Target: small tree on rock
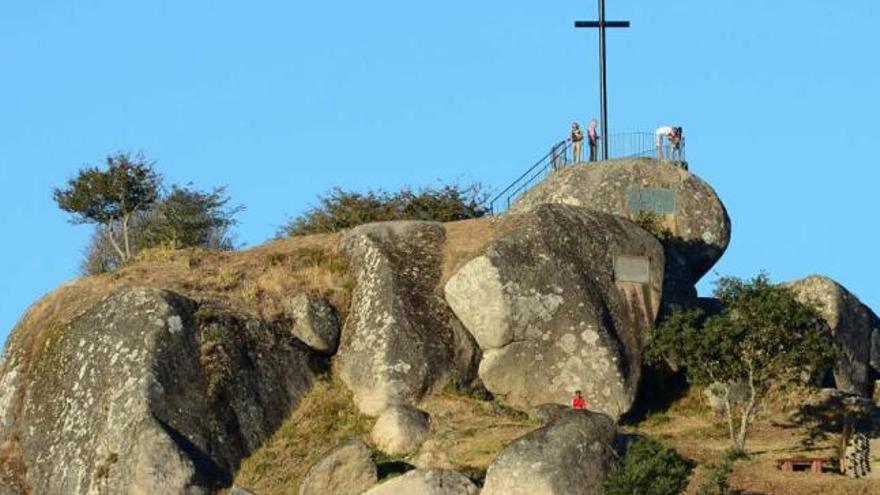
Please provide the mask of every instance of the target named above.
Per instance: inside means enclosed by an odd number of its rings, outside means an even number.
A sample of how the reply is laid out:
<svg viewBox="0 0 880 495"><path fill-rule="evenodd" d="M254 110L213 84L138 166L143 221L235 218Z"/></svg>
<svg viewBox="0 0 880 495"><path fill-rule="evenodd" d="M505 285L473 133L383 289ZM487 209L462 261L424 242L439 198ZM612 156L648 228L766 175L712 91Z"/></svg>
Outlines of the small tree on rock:
<svg viewBox="0 0 880 495"><path fill-rule="evenodd" d="M685 367L689 382L699 386L714 386L720 389L724 401L730 439L735 450L744 452L749 427L762 400L773 383L798 379L805 373L812 374L831 365L836 353L827 328L815 307L802 304L788 288L771 283L767 275L763 273L748 281L733 277L723 277L717 283L715 295L725 305L722 314L708 317L701 310L675 311L655 330L653 341L648 351L648 359L657 362L668 359ZM747 398L739 405L732 399L731 388L738 384L744 384L748 391Z"/></svg>
<svg viewBox="0 0 880 495"><path fill-rule="evenodd" d="M133 155L122 152L106 157L106 171L94 166L82 169L76 177L69 180L66 188L56 188L53 192L53 198L61 209L74 215L72 222L99 224L106 233L107 239L123 263L132 257L132 247L129 232L130 222L135 215L148 209L159 199L161 179L151 163L141 154ZM121 231L122 243L118 242L115 235L117 229Z"/></svg>

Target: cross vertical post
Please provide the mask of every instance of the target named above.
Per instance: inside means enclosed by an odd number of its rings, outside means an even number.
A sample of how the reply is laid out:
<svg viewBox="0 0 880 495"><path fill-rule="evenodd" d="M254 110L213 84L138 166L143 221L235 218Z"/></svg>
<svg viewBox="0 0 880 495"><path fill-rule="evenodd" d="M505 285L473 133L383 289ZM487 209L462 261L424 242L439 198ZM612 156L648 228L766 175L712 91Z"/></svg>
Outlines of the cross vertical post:
<svg viewBox="0 0 880 495"><path fill-rule="evenodd" d="M598 28L599 34L600 104L601 135L602 143L602 159L606 161L609 157L608 152L608 134L607 93L607 70L606 47L606 28L626 28L630 27L630 21L606 21L605 12L605 0L598 0L598 11L599 17L598 21L575 21L575 28Z"/></svg>

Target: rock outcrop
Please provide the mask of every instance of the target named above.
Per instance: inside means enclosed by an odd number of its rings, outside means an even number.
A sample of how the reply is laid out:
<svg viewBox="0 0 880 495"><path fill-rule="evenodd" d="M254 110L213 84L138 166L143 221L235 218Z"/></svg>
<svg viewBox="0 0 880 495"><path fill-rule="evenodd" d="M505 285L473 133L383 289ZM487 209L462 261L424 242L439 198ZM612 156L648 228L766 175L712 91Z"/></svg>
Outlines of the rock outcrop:
<svg viewBox="0 0 880 495"><path fill-rule="evenodd" d="M538 422L542 424L547 424L557 420L569 412L571 409L571 405L555 404L541 404L530 409L527 413L530 419Z"/></svg>
<svg viewBox="0 0 880 495"><path fill-rule="evenodd" d="M455 471L434 469L417 469L409 472L399 477L394 478L367 491L363 495L477 495L479 490L474 483L463 475Z"/></svg>
<svg viewBox="0 0 880 495"><path fill-rule="evenodd" d="M312 466L300 485L299 495L359 495L377 483L377 467L372 457L372 453L365 443L359 440L353 439L337 447Z"/></svg>
<svg viewBox="0 0 880 495"><path fill-rule="evenodd" d="M380 415L371 432L371 438L374 444L383 452L390 455L405 455L416 451L427 438L429 431L429 419L427 414L415 408L408 406L392 406Z"/></svg>
<svg viewBox="0 0 880 495"><path fill-rule="evenodd" d="M877 364L880 359L876 345L880 334L880 318L857 298L842 286L829 278L820 276L813 276L788 284L802 302L814 302L823 318L828 324L834 340L842 351L834 372L837 389L871 398L874 384L874 378L880 370Z"/></svg>
<svg viewBox="0 0 880 495"><path fill-rule="evenodd" d="M455 380L464 383L473 379L479 352L474 342L436 292L441 277L441 253L445 232L442 224L412 221L370 224L355 228L346 235L341 245L354 270L357 283L339 351L334 364L339 375L354 394L358 408L367 415L378 416L391 405L414 405L427 393Z"/></svg>
<svg viewBox="0 0 880 495"><path fill-rule="evenodd" d="M505 216L497 229L505 233L451 277L445 288L446 299L467 329L473 334L484 353L478 372L486 388L509 404L524 411L544 403L568 404L572 391L582 389L590 408L617 418L632 406L640 376L642 348L659 309L664 265L663 247L655 237L626 219L577 207L547 204L538 206L525 213Z"/></svg>
<svg viewBox="0 0 880 495"><path fill-rule="evenodd" d="M609 417L585 411L573 410L554 422L522 437L504 449L489 466L481 495L590 495L600 493L600 486L606 475L614 466L615 453L613 447L616 434L616 425Z"/></svg>
<svg viewBox="0 0 880 495"><path fill-rule="evenodd" d="M871 364L874 369L880 371L880 329L875 329L872 334L871 355Z"/></svg>
<svg viewBox="0 0 880 495"><path fill-rule="evenodd" d="M731 232L730 220L724 206L713 189L698 177L674 165L650 159L628 159L593 163L562 168L518 199L511 207L511 212L522 212L540 204L557 203L573 205L632 219L636 218L640 212L651 212L671 234L666 243L666 285L664 293L667 300L674 303L688 303L697 295L693 287L723 255L729 243Z"/></svg>
<svg viewBox="0 0 880 495"><path fill-rule="evenodd" d="M311 348L322 353L331 354L335 353L338 346L340 335L339 323L334 309L326 299L309 295L297 295L285 301L285 312L293 321L292 334Z"/></svg>
<svg viewBox="0 0 880 495"><path fill-rule="evenodd" d="M149 289L127 289L105 299L48 340L38 352L9 347L0 384L2 432L7 442L16 441L29 492L44 495L69 495L103 493L211 493L218 488L229 485L240 461L263 443L310 388L313 378L310 353L282 328L221 314L172 292ZM30 363L26 377L21 374L25 362Z"/></svg>

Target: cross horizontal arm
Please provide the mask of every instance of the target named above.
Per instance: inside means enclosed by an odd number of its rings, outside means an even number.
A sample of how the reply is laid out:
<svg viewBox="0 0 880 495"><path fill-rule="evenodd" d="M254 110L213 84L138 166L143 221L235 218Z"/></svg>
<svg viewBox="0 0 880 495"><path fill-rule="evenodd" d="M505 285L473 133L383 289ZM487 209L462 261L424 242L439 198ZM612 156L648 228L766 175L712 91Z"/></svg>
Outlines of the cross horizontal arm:
<svg viewBox="0 0 880 495"><path fill-rule="evenodd" d="M605 21L603 25L607 28L630 28L630 21ZM600 21L575 21L575 28L597 28L601 27Z"/></svg>

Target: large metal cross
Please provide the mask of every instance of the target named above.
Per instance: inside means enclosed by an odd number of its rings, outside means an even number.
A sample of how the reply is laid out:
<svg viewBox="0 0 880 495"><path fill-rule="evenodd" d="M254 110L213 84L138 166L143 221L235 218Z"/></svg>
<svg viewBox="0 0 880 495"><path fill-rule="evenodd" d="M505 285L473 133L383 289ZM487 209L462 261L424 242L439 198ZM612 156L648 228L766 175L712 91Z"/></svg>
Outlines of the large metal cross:
<svg viewBox="0 0 880 495"><path fill-rule="evenodd" d="M605 16L605 0L598 0L599 21L575 21L575 28L598 28L599 32L599 44L600 58L599 62L600 72L600 95L602 154L602 160L608 160L608 127L606 73L606 28L626 28L630 27L630 21L606 21Z"/></svg>

